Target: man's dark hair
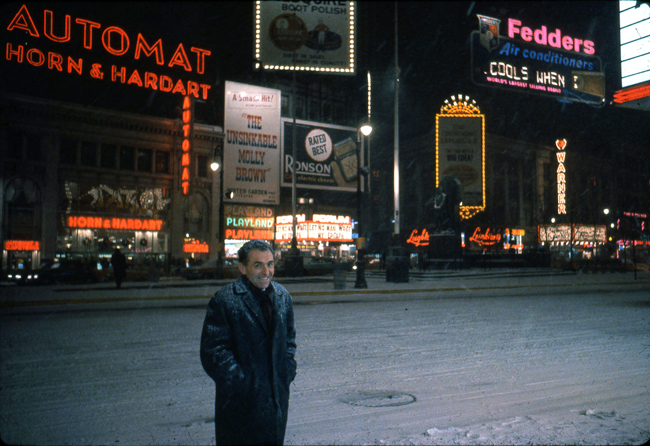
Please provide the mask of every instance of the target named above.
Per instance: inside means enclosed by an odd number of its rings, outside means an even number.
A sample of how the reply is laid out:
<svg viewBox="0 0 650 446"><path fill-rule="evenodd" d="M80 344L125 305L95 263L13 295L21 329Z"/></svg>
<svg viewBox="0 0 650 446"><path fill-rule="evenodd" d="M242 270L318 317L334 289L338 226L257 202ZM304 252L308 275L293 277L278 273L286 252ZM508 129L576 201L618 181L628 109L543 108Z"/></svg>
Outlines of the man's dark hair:
<svg viewBox="0 0 650 446"><path fill-rule="evenodd" d="M270 251L274 258L275 256L274 251L270 244L263 240L257 239L246 242L238 251L238 259L241 264L246 265L248 259L249 253L253 250L257 250L263 252Z"/></svg>

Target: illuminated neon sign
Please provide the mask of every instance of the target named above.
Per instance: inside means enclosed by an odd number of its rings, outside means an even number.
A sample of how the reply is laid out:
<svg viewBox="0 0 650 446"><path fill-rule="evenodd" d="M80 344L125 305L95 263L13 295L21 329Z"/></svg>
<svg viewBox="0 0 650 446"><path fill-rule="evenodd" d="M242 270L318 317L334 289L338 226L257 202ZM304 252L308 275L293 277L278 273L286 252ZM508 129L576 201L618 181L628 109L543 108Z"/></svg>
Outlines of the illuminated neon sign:
<svg viewBox="0 0 650 446"><path fill-rule="evenodd" d="M320 241L343 242L352 242L352 224L349 216L341 216L317 214L313 214L313 220L309 221L305 219L305 214L296 215L296 239L299 241ZM293 219L291 215L276 217L275 233L275 241L291 241L293 237Z"/></svg>
<svg viewBox="0 0 650 446"><path fill-rule="evenodd" d="M555 29L555 31L549 33L547 27L542 25L540 29L534 30L528 27L521 27L522 22L516 19L508 18L508 38L514 38L518 35L523 40L527 42L534 42L540 45L549 46L560 49L561 48L567 51L573 51L578 53L583 52L589 55L595 54L594 43L593 41L574 38L564 35L563 37L561 29Z"/></svg>
<svg viewBox="0 0 650 446"><path fill-rule="evenodd" d="M479 15L479 31L473 31L470 37L472 56L472 81L478 85L514 90L574 101L582 101L592 104L603 104L605 94L605 75L602 71L602 64L599 57L593 56L593 42L562 35L559 29L549 33L545 25L537 30L521 26L521 21L509 19L508 37L499 36L499 26L500 20ZM514 40L514 36L520 36L522 40Z"/></svg>
<svg viewBox="0 0 650 446"><path fill-rule="evenodd" d="M558 161L557 174L557 183L558 205L558 214L567 214L566 203L566 170L564 164L566 157L566 153L564 150L566 146L566 139L561 140L556 140L555 144L558 150L556 156Z"/></svg>
<svg viewBox="0 0 650 446"><path fill-rule="evenodd" d="M30 241L12 240L8 240L4 242L4 249L8 251L36 251L40 250L40 245L39 241Z"/></svg>
<svg viewBox="0 0 650 446"><path fill-rule="evenodd" d="M428 231L424 228L420 234L418 234L418 229L414 229L410 235L406 242L412 244L417 247L422 246L429 246L430 238Z"/></svg>
<svg viewBox="0 0 650 446"><path fill-rule="evenodd" d="M211 55L211 51L196 47L190 47L190 53L196 53L194 65L183 43L179 44L171 57L166 60L164 56L162 39L159 39L151 46L140 32L134 37L118 26L105 27L101 33L102 24L86 19L76 17L75 22L78 26L73 27L71 16L67 14L55 28L63 30L55 34L54 13L44 9L42 35L51 41L59 43L73 43L73 37L83 41L83 47L87 50L93 50L100 47L113 56L124 56L131 53L134 60L139 60L142 56L153 59L157 65L172 68L180 67L187 73L205 74L206 58ZM142 88L193 96L205 100L212 85L177 79L147 71L141 73L136 69L127 71L125 66L111 65L109 69L98 63L94 63L57 52L43 51L35 47L32 43L22 44L24 33L20 33L21 44L6 43L6 60L13 60L21 64L25 62L35 67L43 66L50 70L91 76L96 79L138 86ZM24 3L6 28L10 31L26 31L33 39L42 37L27 7Z"/></svg>
<svg viewBox="0 0 650 446"><path fill-rule="evenodd" d="M155 219L121 218L108 218L84 216L69 216L67 219L67 225L69 228L90 229L144 230L159 231L162 229L163 221Z"/></svg>
<svg viewBox="0 0 650 446"><path fill-rule="evenodd" d="M185 243L183 246L183 251L186 253L209 253L209 248L208 244L204 242L202 243L198 241L194 241L189 243Z"/></svg>
<svg viewBox="0 0 650 446"><path fill-rule="evenodd" d="M460 209L461 218L468 219L485 208L485 115L481 113L475 101L470 101L468 96L459 95L458 98L451 96L451 102L447 99L441 109L441 113L436 115L436 187L440 186L442 177L454 174L463 185L463 194Z"/></svg>
<svg viewBox="0 0 650 446"><path fill-rule="evenodd" d="M483 246L489 246L494 245L501 241L501 234L490 234L490 228L487 228L483 233L480 227L477 227L472 236L468 239Z"/></svg>
<svg viewBox="0 0 650 446"><path fill-rule="evenodd" d="M181 185L184 195L189 194L190 174L190 168L191 152L193 136L193 124L194 120L193 113L193 102L190 96L185 96L183 101L182 116L182 130L183 134L181 166L182 170L181 181Z"/></svg>

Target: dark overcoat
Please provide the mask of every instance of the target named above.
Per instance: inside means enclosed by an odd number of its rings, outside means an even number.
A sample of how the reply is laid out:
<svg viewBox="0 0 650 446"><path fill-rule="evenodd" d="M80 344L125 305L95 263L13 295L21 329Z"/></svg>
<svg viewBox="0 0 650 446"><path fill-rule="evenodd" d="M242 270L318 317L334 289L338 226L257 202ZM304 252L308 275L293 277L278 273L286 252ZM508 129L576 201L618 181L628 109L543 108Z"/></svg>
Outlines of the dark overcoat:
<svg viewBox="0 0 650 446"><path fill-rule="evenodd" d="M267 325L259 302L248 289L240 277L234 282L222 288L210 300L202 331L200 353L203 367L216 384L215 425L217 445L228 444L283 444L286 427L290 384L296 376L295 354L296 350L294 316L291 296L283 286L276 282L272 282L273 321L271 331Z"/></svg>

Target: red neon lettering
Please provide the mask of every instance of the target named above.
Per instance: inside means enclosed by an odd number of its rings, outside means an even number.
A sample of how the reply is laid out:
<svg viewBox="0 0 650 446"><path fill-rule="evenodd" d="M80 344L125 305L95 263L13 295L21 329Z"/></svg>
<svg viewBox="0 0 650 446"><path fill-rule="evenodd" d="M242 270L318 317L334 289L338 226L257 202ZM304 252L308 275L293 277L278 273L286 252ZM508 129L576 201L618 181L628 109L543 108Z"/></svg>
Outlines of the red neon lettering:
<svg viewBox="0 0 650 446"><path fill-rule="evenodd" d="M130 42L128 36L125 31L118 27L112 26L105 29L102 35L102 42L104 47L109 53L113 55L118 56L124 55L127 51L129 47ZM111 39L111 34L117 33L119 37L119 41L120 45L119 49L112 48L111 43L113 39Z"/></svg>
<svg viewBox="0 0 650 446"><path fill-rule="evenodd" d="M191 101L189 97L190 96L185 96L183 102L183 106L181 107L185 110L190 109L191 107Z"/></svg>
<svg viewBox="0 0 650 446"><path fill-rule="evenodd" d="M135 83L139 86L142 87L142 81L139 74L137 70L134 70L134 71L127 82L128 84Z"/></svg>
<svg viewBox="0 0 650 446"><path fill-rule="evenodd" d="M155 90L157 90L157 75L153 73L147 72L145 72L144 88L148 88L149 87Z"/></svg>
<svg viewBox="0 0 650 446"><path fill-rule="evenodd" d="M202 74L204 73L205 65L205 56L209 56L211 55L211 51L198 48L192 46L191 51L197 53L197 72L198 74Z"/></svg>
<svg viewBox="0 0 650 446"><path fill-rule="evenodd" d="M76 62L69 56L68 57L68 73L71 73L73 69L80 75L82 74L82 64L83 62L81 58L78 61L78 63L74 63Z"/></svg>
<svg viewBox="0 0 650 446"><path fill-rule="evenodd" d="M177 92L183 94L181 95L186 95L186 91L184 86L182 80L179 79L174 87L172 91L172 93L176 93Z"/></svg>
<svg viewBox="0 0 650 446"><path fill-rule="evenodd" d="M190 157L189 153L183 153L182 156L182 160L181 165L184 166L189 166L190 162Z"/></svg>
<svg viewBox="0 0 650 446"><path fill-rule="evenodd" d="M188 59L182 43L181 43L172 57L168 66L171 67L178 65L182 66L186 71L192 71L191 66Z"/></svg>
<svg viewBox="0 0 650 446"><path fill-rule="evenodd" d="M4 249L8 251L35 251L40 250L40 243L37 241L27 241L13 240L9 240L4 242Z"/></svg>
<svg viewBox="0 0 650 446"><path fill-rule="evenodd" d="M28 51L27 50L26 58L29 63L35 66L39 66L43 65L45 61L45 56L40 50L33 48ZM34 59L34 55L36 55L38 59Z"/></svg>
<svg viewBox="0 0 650 446"><path fill-rule="evenodd" d="M188 82L188 89L187 94L190 95L194 95L194 97L198 98L198 96L199 84L195 82L189 81Z"/></svg>
<svg viewBox="0 0 650 446"><path fill-rule="evenodd" d="M12 20L7 28L8 32L15 28L22 29L28 32L33 37L39 37L39 33L37 31L33 21L27 9L26 5L22 5L19 11L16 15Z"/></svg>
<svg viewBox="0 0 650 446"><path fill-rule="evenodd" d="M429 234L425 228L422 233L423 234L417 235L417 230L413 230L407 242L412 244L416 246L429 246Z"/></svg>
<svg viewBox="0 0 650 446"><path fill-rule="evenodd" d="M48 52L48 69L56 68L59 71L63 71L62 65L63 59L61 55L59 54L50 52L49 54Z"/></svg>
<svg viewBox="0 0 650 446"><path fill-rule="evenodd" d="M12 55L16 54L18 63L22 63L23 59L23 46L19 45L17 50L13 50L13 45L12 47L11 43L7 43L6 59L11 60Z"/></svg>
<svg viewBox="0 0 650 446"><path fill-rule="evenodd" d="M208 95L208 91L211 87L210 85L204 84L200 84L203 94L202 96L204 100L206 100Z"/></svg>
<svg viewBox="0 0 650 446"><path fill-rule="evenodd" d="M100 24L92 21L79 18L76 18L75 22L82 25L84 29L83 33L84 35L84 48L88 49L92 49L92 31L94 27L98 29L102 26Z"/></svg>
<svg viewBox="0 0 650 446"><path fill-rule="evenodd" d="M190 129L190 125L188 124L186 124L182 126L183 132L184 137L187 138L189 135Z"/></svg>
<svg viewBox="0 0 650 446"><path fill-rule="evenodd" d="M188 152L190 148L190 144L189 140L185 139L182 143L182 148L183 152Z"/></svg>
<svg viewBox="0 0 650 446"><path fill-rule="evenodd" d="M189 182L187 181L183 181L182 184L183 194L186 195L189 193Z"/></svg>
<svg viewBox="0 0 650 446"><path fill-rule="evenodd" d="M125 82L126 73L126 69L125 67L121 67L119 72L117 72L116 68L113 64L112 69L112 81L116 81L117 76L119 76L121 80L121 84Z"/></svg>
<svg viewBox="0 0 650 446"><path fill-rule="evenodd" d="M184 167L182 171L182 180L189 180L189 171L188 167Z"/></svg>
<svg viewBox="0 0 650 446"><path fill-rule="evenodd" d="M173 86L173 82L171 78L165 75L161 75L159 79L160 84L159 85L160 91L167 92L171 91Z"/></svg>
<svg viewBox="0 0 650 446"><path fill-rule="evenodd" d="M140 58L140 51L144 52L145 56L150 57L155 51L156 58L156 62L159 66L164 64L162 41L160 38L153 46L149 46L140 32L137 38L135 53L134 57L136 60Z"/></svg>
<svg viewBox="0 0 650 446"><path fill-rule="evenodd" d="M53 12L45 9L44 14L44 35L51 40L57 42L66 42L70 40L71 34L70 30L71 26L71 17L68 15L65 16L65 29L64 36L62 37L55 36L53 33Z"/></svg>

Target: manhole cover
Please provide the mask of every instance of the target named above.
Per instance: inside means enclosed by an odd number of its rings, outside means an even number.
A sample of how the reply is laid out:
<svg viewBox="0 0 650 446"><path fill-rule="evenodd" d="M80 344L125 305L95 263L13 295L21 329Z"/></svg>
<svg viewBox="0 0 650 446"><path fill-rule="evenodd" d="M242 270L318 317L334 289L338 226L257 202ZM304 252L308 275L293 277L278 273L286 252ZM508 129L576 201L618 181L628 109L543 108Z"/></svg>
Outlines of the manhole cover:
<svg viewBox="0 0 650 446"><path fill-rule="evenodd" d="M350 394L346 396L343 401L349 404L353 405L369 407L383 407L407 405L416 401L416 399L413 395L397 392L365 392L363 393Z"/></svg>

